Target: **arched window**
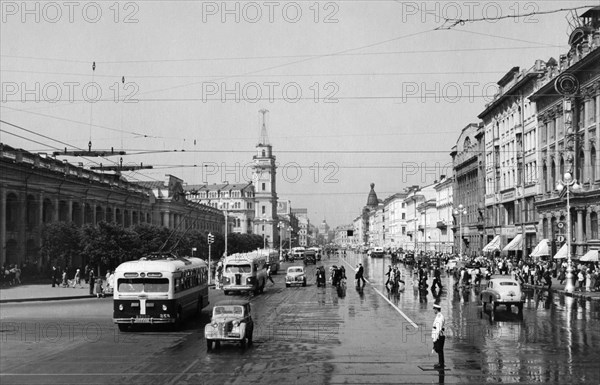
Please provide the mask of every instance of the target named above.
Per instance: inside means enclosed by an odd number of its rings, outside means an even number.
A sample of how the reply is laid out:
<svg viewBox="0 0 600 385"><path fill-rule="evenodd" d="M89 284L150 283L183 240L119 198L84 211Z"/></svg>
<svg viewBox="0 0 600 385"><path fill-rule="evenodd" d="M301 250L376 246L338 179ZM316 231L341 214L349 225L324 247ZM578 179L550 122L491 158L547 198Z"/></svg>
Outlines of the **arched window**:
<svg viewBox="0 0 600 385"><path fill-rule="evenodd" d="M585 182L585 178L586 174L584 170L585 166L585 154L583 149L581 150L580 150L578 154L577 165L577 174L576 178L581 182Z"/></svg>
<svg viewBox="0 0 600 385"><path fill-rule="evenodd" d="M545 193L547 193L549 191L548 186L547 167L545 162L543 165L541 176L542 177L541 184L543 187Z"/></svg>
<svg viewBox="0 0 600 385"><path fill-rule="evenodd" d="M555 162L553 161L551 162L550 179L550 183L549 190L551 191L554 187L556 184L556 171Z"/></svg>
<svg viewBox="0 0 600 385"><path fill-rule="evenodd" d="M464 150L468 149L471 145L471 142L469 137L466 137L463 144L463 148Z"/></svg>

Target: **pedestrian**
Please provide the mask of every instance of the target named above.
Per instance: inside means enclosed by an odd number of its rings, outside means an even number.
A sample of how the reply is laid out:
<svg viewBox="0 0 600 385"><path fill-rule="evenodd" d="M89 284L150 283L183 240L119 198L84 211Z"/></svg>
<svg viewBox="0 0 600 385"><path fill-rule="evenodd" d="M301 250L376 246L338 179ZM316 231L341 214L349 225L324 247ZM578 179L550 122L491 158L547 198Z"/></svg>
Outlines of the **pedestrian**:
<svg viewBox="0 0 600 385"><path fill-rule="evenodd" d="M94 294L95 276L94 269L90 268L89 271L88 275L89 289L89 294L92 295Z"/></svg>
<svg viewBox="0 0 600 385"><path fill-rule="evenodd" d="M431 352L436 352L438 355L438 364L434 365L434 369L443 369L445 365L444 360L444 354L443 350L445 341L445 319L441 311L441 306L437 304L434 304L433 307L435 315L435 318L433 322L432 331L433 351Z"/></svg>
<svg viewBox="0 0 600 385"><path fill-rule="evenodd" d="M364 287L366 283L366 282L363 276L364 274L364 269L362 265L362 264L359 263L359 265L357 265L356 272L355 276L356 282L357 287L361 288L361 280L362 282L362 286Z"/></svg>
<svg viewBox="0 0 600 385"><path fill-rule="evenodd" d="M102 278L99 278L95 280L95 286L97 298L104 298L104 296L102 284Z"/></svg>
<svg viewBox="0 0 600 385"><path fill-rule="evenodd" d="M80 269L77 269L73 279L73 287L74 289L76 285L80 285L78 286L82 287L84 286L81 286L81 276Z"/></svg>
<svg viewBox="0 0 600 385"><path fill-rule="evenodd" d="M57 270L56 266L52 266L51 277L52 283L52 287L56 287L57 284L58 286L58 268Z"/></svg>
<svg viewBox="0 0 600 385"><path fill-rule="evenodd" d="M579 289L581 291L585 290L584 289L585 276L582 270L580 268L577 277L578 277Z"/></svg>
<svg viewBox="0 0 600 385"><path fill-rule="evenodd" d="M387 277L385 284L386 287L390 282L392 271L392 266L390 265L388 265L388 270L386 274L385 274Z"/></svg>
<svg viewBox="0 0 600 385"><path fill-rule="evenodd" d="M273 280L271 274L272 276L271 269L271 265L269 265L267 269L267 278L271 281L272 285L272 286L276 283Z"/></svg>
<svg viewBox="0 0 600 385"><path fill-rule="evenodd" d="M68 282L66 269L63 269L62 276L62 281L61 283L63 287L69 287Z"/></svg>
<svg viewBox="0 0 600 385"><path fill-rule="evenodd" d="M434 278L432 284L432 290L436 288L436 286L441 290L442 290L441 277L441 273L439 268L437 266L434 271Z"/></svg>

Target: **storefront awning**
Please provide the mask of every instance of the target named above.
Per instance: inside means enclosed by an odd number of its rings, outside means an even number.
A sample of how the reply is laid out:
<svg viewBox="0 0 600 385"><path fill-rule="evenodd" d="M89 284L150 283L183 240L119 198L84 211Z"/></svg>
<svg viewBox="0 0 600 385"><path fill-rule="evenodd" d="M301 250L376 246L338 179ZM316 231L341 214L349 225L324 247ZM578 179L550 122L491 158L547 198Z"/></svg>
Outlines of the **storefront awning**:
<svg viewBox="0 0 600 385"><path fill-rule="evenodd" d="M542 239L539 243L534 249L530 255L532 257L550 256L550 243L548 239Z"/></svg>
<svg viewBox="0 0 600 385"><path fill-rule="evenodd" d="M563 259L567 258L567 244L564 244L558 251L554 256L553 259Z"/></svg>
<svg viewBox="0 0 600 385"><path fill-rule="evenodd" d="M598 262L599 260L599 251L597 250L589 250L585 255L580 258L580 261L589 262Z"/></svg>
<svg viewBox="0 0 600 385"><path fill-rule="evenodd" d="M522 236L521 234L517 234L513 240L503 248L503 251L513 251L522 250Z"/></svg>
<svg viewBox="0 0 600 385"><path fill-rule="evenodd" d="M492 241L487 244L483 249L482 251L485 252L491 252L495 251L500 250L500 236L495 236Z"/></svg>

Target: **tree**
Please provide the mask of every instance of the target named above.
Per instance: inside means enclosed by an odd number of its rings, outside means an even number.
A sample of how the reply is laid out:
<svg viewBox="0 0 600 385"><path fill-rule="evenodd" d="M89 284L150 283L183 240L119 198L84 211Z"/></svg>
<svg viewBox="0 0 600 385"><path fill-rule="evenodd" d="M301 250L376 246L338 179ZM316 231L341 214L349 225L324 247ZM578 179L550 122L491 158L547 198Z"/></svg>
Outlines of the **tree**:
<svg viewBox="0 0 600 385"><path fill-rule="evenodd" d="M122 262L133 258L133 254L132 245L137 244L139 235L134 231L130 230L126 230L117 224L105 222L99 222L96 226L90 225L86 225L81 228L81 236L82 254L85 260L93 266L98 266L98 274L101 274L102 267L113 269Z"/></svg>
<svg viewBox="0 0 600 385"><path fill-rule="evenodd" d="M64 269L70 266L74 263L74 259L80 255L81 251L79 230L75 224L63 222L45 223L41 230L41 253L44 259L48 261L50 265L56 265L59 269Z"/></svg>

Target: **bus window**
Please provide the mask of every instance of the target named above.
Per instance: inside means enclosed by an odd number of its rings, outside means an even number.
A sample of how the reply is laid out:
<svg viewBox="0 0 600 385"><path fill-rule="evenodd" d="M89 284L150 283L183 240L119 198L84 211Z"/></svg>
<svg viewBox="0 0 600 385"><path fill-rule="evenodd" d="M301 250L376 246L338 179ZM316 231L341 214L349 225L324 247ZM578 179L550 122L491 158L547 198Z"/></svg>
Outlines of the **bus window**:
<svg viewBox="0 0 600 385"><path fill-rule="evenodd" d="M251 267L248 263L247 265L228 265L226 268L226 272L229 273L251 273L252 271Z"/></svg>
<svg viewBox="0 0 600 385"><path fill-rule="evenodd" d="M168 292L169 288L169 282L167 278L155 279L136 279L118 279L118 291L122 293L138 293L143 291L146 292Z"/></svg>

